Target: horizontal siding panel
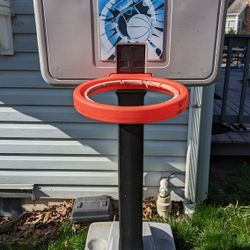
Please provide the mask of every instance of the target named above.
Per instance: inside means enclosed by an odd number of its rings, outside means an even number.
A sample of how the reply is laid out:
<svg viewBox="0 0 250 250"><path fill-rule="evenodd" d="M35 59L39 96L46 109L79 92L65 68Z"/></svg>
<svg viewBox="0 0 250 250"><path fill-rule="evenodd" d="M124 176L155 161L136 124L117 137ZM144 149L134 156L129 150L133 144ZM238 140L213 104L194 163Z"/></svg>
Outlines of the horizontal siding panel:
<svg viewBox="0 0 250 250"><path fill-rule="evenodd" d="M63 89L60 88L56 89L2 89L0 92L0 104L9 105L47 105L73 105L73 93L72 95L73 90L71 89Z"/></svg>
<svg viewBox="0 0 250 250"><path fill-rule="evenodd" d="M85 196L98 195L108 195L118 199L118 188L116 187L99 187L91 186L87 187L81 186L49 186L41 185L40 187L35 190L35 194L36 198L47 199L47 198L64 199L72 199ZM144 187L143 189L143 193L144 197L156 197L157 194L159 190L159 186L157 187ZM182 188L175 188L173 187L169 189L177 194L182 197L184 197L184 189Z"/></svg>
<svg viewBox="0 0 250 250"><path fill-rule="evenodd" d="M0 169L5 169L5 170L9 169L16 170L57 170L85 170L94 171L92 170L101 171L99 170L108 171L116 171L117 167L118 157L98 156L73 157L59 156L61 157L55 156L12 156L0 155Z"/></svg>
<svg viewBox="0 0 250 250"><path fill-rule="evenodd" d="M34 52L32 53L36 52L37 54L38 50L36 35L34 34L17 34L15 35L14 36L14 44L15 52L25 52L29 53Z"/></svg>
<svg viewBox="0 0 250 250"><path fill-rule="evenodd" d="M82 116L75 111L73 107L55 107L27 106L18 106L14 107L0 107L0 121L3 122L80 122L82 123L93 122L93 121L83 116Z"/></svg>
<svg viewBox="0 0 250 250"><path fill-rule="evenodd" d="M69 155L73 154L74 155L117 155L117 144L115 141L107 140L92 140L70 141L63 141L59 140L55 141L54 140L48 141L49 140L44 141L36 140L0 140L0 154L46 154L50 155L52 154Z"/></svg>
<svg viewBox="0 0 250 250"><path fill-rule="evenodd" d="M87 123L92 122L90 123L96 122L85 117L79 114L75 111L73 107L58 107L54 106L50 107L40 106L24 106L2 107L0 105L0 122L45 122L49 123L58 122L72 122ZM188 124L188 110L182 114L174 118L159 122L161 124Z"/></svg>
<svg viewBox="0 0 250 250"><path fill-rule="evenodd" d="M40 89L31 89L15 88L17 89L9 88L5 88L0 91L0 104L9 105L43 105L50 106L54 105L58 106L73 105L73 89L62 88ZM117 105L117 99L115 93L104 93L95 96L95 100L100 102Z"/></svg>
<svg viewBox="0 0 250 250"><path fill-rule="evenodd" d="M175 140L177 141L182 140L180 141L187 140L188 128L188 126L186 125L162 125L154 124L152 125L146 125L145 128L145 139L148 140L162 140L171 141Z"/></svg>
<svg viewBox="0 0 250 250"><path fill-rule="evenodd" d="M100 172L96 171L90 172L74 172L66 171L68 172L59 171L61 172L55 171L25 171L0 171L0 183L5 184L9 183L28 184L44 184L49 185L47 184L60 185L99 185L117 185L117 172Z"/></svg>
<svg viewBox="0 0 250 250"><path fill-rule="evenodd" d="M53 183L53 185L88 185L99 186L106 185L111 186L118 185L118 176L117 172L110 172L96 171L86 172L79 171L75 172L67 171L68 172L60 171L61 172L55 171L0 171L0 183L3 184L13 183L24 184L40 184L47 185ZM144 172L144 178L143 180L144 186L155 186L164 177L171 174L168 172ZM170 179L169 186L180 187L184 187L184 179L185 179L183 175L179 175L174 177Z"/></svg>
<svg viewBox="0 0 250 250"><path fill-rule="evenodd" d="M33 1L31 0L13 0L13 6L15 15L16 14L25 14L30 15L34 13L33 8Z"/></svg>
<svg viewBox="0 0 250 250"><path fill-rule="evenodd" d="M0 155L0 169L6 169L19 170L23 169L30 170L81 170L111 171L110 170L116 171L118 164L118 157L104 156L89 156L82 157L62 156L34 156L12 155ZM162 171L185 172L185 157L169 157L163 156L155 157L144 157L144 171Z"/></svg>
<svg viewBox="0 0 250 250"><path fill-rule="evenodd" d="M159 184L162 178L165 178L172 174L169 172L144 172L143 185L146 186L155 186ZM181 174L177 174L170 178L169 181L169 187L176 187L183 188L184 186L185 176Z"/></svg>
<svg viewBox="0 0 250 250"><path fill-rule="evenodd" d="M144 147L145 151L145 155L150 156L185 156L186 154L186 141L145 141L145 145Z"/></svg>
<svg viewBox="0 0 250 250"><path fill-rule="evenodd" d="M38 54L36 53L16 53L15 56L0 56L0 71L3 70L28 70L32 71L33 70L38 71L40 67L39 65L39 61Z"/></svg>
<svg viewBox="0 0 250 250"><path fill-rule="evenodd" d="M12 25L12 29L14 34L35 34L36 32L35 24L35 20L33 15L17 15L13 18Z"/></svg>
<svg viewBox="0 0 250 250"><path fill-rule="evenodd" d="M52 154L66 155L117 155L117 149L118 145L116 140L80 140L78 141L52 140L2 140L0 142L0 154L46 154L51 155ZM186 152L186 141L170 141L172 142L164 141L145 141L145 155L150 156L185 156Z"/></svg>
<svg viewBox="0 0 250 250"><path fill-rule="evenodd" d="M80 139L117 139L118 135L118 126L113 124L57 124L50 124L52 125L44 124L0 124L0 138L42 138L65 139L75 138ZM160 125L157 124L153 125L145 125L145 139L156 140L187 140L187 126L183 125Z"/></svg>
<svg viewBox="0 0 250 250"><path fill-rule="evenodd" d="M75 199L79 197L89 196L106 195L110 196L116 199L118 199L118 187L100 187L90 186L86 187L82 186L47 186L39 185L39 187L34 191L36 199L52 199L50 198L59 199ZM146 193L146 198L148 193L149 193L147 188Z"/></svg>
<svg viewBox="0 0 250 250"><path fill-rule="evenodd" d="M10 105L72 105L73 95L74 88L59 88L33 89L15 88L17 89L9 88L5 88L0 91L0 103ZM92 97L92 99L98 102L113 105L117 105L117 97L115 92L105 92L107 93L98 94ZM168 96L162 94L152 93L147 94L145 98L145 104L152 104L159 103L165 101Z"/></svg>
<svg viewBox="0 0 250 250"><path fill-rule="evenodd" d="M30 139L34 138L65 139L69 139L73 138L78 139L116 139L118 131L117 125L107 124L63 124L59 123L57 124L53 124L49 125L45 124L40 125L38 124L0 124L0 137L3 138L30 138Z"/></svg>
<svg viewBox="0 0 250 250"><path fill-rule="evenodd" d="M40 71L13 71L10 70L6 71L0 71L0 88L54 88L50 86L43 80Z"/></svg>
<svg viewBox="0 0 250 250"><path fill-rule="evenodd" d="M168 154L164 155L166 156L145 156L144 159L144 170L147 171L159 171L184 172L185 170L186 157L185 156L179 157L168 156Z"/></svg>

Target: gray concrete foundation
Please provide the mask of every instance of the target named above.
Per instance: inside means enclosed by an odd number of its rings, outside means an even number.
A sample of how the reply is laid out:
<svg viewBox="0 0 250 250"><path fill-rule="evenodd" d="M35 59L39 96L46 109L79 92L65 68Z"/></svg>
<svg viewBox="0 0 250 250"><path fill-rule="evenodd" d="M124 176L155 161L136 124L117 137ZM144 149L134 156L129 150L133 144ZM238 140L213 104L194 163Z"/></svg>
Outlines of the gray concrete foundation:
<svg viewBox="0 0 250 250"><path fill-rule="evenodd" d="M119 222L102 222L100 223L94 223L90 226L86 242L85 250L119 250ZM143 240L144 250L176 250L175 245L173 237L172 231L169 225L164 223L159 223L143 222Z"/></svg>

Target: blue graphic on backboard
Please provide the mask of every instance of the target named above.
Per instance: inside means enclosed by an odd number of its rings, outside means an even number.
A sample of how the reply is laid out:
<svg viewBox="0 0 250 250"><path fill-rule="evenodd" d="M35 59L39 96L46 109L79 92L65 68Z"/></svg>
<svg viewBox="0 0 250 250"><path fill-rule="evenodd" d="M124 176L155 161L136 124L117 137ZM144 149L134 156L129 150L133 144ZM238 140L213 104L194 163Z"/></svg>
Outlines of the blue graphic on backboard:
<svg viewBox="0 0 250 250"><path fill-rule="evenodd" d="M118 43L139 42L146 43L148 50L148 61L156 61L161 60L163 51L163 43L165 11L165 0L98 0L98 4L100 29L100 52L101 60L105 61L110 60L115 60L116 53L115 48Z"/></svg>

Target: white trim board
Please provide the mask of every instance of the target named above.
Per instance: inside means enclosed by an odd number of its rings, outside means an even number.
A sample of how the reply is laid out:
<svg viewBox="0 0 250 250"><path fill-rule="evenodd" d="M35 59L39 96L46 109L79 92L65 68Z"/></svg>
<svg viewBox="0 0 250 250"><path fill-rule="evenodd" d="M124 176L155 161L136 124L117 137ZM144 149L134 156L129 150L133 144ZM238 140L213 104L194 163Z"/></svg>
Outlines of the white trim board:
<svg viewBox="0 0 250 250"><path fill-rule="evenodd" d="M10 0L0 0L0 55L12 55L14 54L13 41L12 29L11 22L11 13Z"/></svg>

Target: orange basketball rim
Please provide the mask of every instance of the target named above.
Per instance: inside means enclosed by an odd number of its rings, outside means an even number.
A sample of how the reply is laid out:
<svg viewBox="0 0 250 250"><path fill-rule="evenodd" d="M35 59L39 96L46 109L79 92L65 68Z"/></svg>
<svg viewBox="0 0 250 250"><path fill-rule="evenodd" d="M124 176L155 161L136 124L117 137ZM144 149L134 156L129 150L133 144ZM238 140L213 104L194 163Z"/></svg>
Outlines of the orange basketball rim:
<svg viewBox="0 0 250 250"><path fill-rule="evenodd" d="M93 80L83 83L76 88L73 95L74 106L77 111L86 117L100 121L111 123L124 124L141 124L160 121L165 119L174 117L186 110L189 103L189 93L186 87L179 83L168 79L154 77L149 74L113 74L108 77ZM94 102L90 97L95 94L112 90L138 90L157 91L171 95L172 98L159 104L154 104L139 106L117 106Z"/></svg>

